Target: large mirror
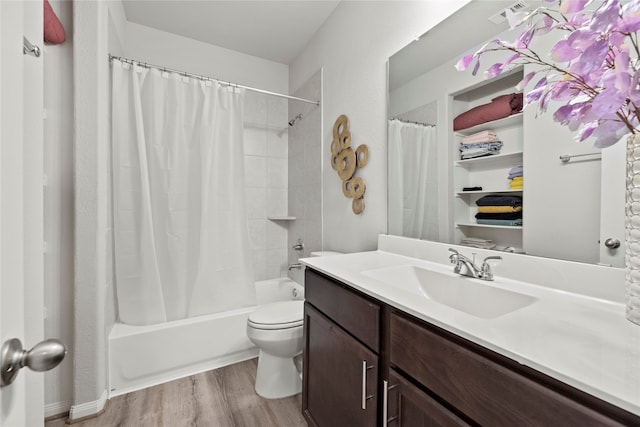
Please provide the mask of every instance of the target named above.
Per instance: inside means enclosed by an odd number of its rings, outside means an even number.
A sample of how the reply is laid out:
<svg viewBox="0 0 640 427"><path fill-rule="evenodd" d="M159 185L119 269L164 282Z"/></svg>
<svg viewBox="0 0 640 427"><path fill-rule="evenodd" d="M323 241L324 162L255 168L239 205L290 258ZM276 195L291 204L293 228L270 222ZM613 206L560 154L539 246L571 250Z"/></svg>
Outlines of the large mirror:
<svg viewBox="0 0 640 427"><path fill-rule="evenodd" d="M514 39L519 31L509 31L504 8L538 7L540 0L522 2L474 0L390 58L388 66L388 178L389 234L581 262L622 267L624 263L624 143L601 150L595 149L590 141L577 143L567 129L552 121L552 113L540 114L532 107L504 118L461 128L457 117L496 98L517 100L518 92L515 88L531 64L488 81L481 73L459 72L453 66L463 54L472 52L492 38ZM485 213L496 209L514 205L513 213L498 216ZM553 46L554 39L542 39L538 50ZM486 58L485 67L497 61ZM490 138L478 143L479 136Z"/></svg>

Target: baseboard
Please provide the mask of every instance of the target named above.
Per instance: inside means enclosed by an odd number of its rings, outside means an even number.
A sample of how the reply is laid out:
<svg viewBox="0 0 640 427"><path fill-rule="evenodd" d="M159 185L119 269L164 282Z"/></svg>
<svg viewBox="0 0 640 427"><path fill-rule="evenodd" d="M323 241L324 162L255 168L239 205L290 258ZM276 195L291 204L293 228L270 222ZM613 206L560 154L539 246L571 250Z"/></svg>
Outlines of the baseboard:
<svg viewBox="0 0 640 427"><path fill-rule="evenodd" d="M45 404L44 409L44 413L45 419L52 418L57 418L68 413L71 407L71 401L65 401L61 402L57 402L48 404Z"/></svg>
<svg viewBox="0 0 640 427"><path fill-rule="evenodd" d="M104 410L106 402L107 402L108 394L107 390L104 390L102 394L98 400L85 403L78 405L74 405L70 407L69 414L69 419L68 423L72 424L88 417L94 417L100 414Z"/></svg>

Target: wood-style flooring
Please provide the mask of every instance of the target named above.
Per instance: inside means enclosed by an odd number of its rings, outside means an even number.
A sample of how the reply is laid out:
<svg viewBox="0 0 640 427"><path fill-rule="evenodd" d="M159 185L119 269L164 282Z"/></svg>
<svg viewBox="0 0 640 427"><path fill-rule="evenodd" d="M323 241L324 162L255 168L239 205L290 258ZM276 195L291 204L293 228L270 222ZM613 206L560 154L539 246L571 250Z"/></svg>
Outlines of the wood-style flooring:
<svg viewBox="0 0 640 427"><path fill-rule="evenodd" d="M262 398L256 394L254 389L257 358L247 361L170 382L113 398L108 402L105 412L97 417L73 424L73 427L180 427L185 426L224 427L306 427L307 423L302 416L300 395L282 399L271 400ZM45 427L68 427L64 418L46 421Z"/></svg>

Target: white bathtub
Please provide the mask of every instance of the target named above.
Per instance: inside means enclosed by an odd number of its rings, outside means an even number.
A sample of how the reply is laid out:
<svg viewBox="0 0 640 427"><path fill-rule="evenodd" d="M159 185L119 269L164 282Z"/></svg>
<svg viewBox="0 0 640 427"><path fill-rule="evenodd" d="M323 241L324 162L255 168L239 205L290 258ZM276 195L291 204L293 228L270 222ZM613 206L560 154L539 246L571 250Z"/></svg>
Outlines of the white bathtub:
<svg viewBox="0 0 640 427"><path fill-rule="evenodd" d="M113 328L109 336L109 381L110 397L115 396L209 370L257 357L259 351L246 336L246 322L250 313L260 305L271 302L293 299L302 299L304 295L302 286L288 278L282 278L256 282L256 289L258 305L240 309L155 325L143 326L134 326L117 323Z"/></svg>

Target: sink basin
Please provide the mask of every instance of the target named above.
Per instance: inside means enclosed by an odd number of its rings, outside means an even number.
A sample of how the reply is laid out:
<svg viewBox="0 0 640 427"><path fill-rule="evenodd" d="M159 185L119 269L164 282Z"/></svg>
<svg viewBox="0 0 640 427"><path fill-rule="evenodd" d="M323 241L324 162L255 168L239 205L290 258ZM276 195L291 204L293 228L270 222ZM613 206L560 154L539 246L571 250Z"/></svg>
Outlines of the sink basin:
<svg viewBox="0 0 640 427"><path fill-rule="evenodd" d="M367 270L361 273L366 276L394 287L431 300L482 319L492 319L528 306L537 300L535 297L517 292L491 286L491 282L484 282L480 280L461 276L452 273L448 274L413 266L400 266Z"/></svg>

